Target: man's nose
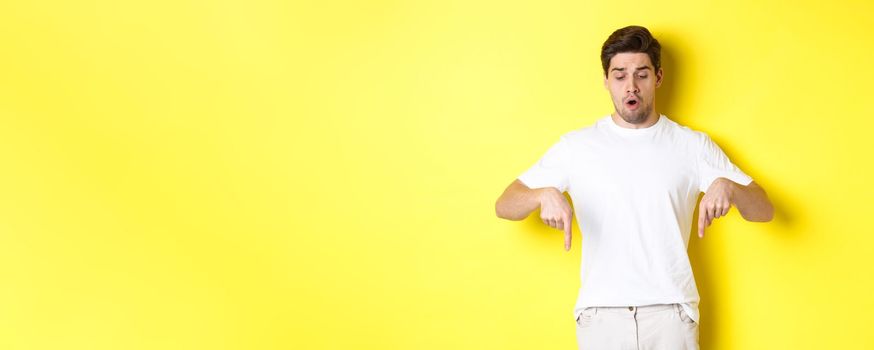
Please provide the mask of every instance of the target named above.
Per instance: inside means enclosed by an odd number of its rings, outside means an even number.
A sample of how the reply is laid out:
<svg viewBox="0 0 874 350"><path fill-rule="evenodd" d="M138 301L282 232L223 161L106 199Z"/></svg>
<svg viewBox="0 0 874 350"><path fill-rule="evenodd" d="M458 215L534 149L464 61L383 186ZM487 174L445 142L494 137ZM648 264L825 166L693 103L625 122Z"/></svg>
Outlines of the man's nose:
<svg viewBox="0 0 874 350"><path fill-rule="evenodd" d="M636 83L633 79L629 79L629 82L626 87L626 92L637 93L639 93L639 89L637 84Z"/></svg>

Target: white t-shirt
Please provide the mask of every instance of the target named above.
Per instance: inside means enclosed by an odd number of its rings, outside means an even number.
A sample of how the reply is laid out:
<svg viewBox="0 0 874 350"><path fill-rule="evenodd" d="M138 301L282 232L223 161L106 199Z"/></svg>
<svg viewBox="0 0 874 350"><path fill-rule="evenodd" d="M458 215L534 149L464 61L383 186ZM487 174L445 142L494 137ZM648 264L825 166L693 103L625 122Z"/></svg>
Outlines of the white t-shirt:
<svg viewBox="0 0 874 350"><path fill-rule="evenodd" d="M697 221L692 218L700 191L704 193L715 179L724 177L742 185L748 185L753 179L731 162L722 150L703 132L690 129L660 114L657 123L647 128L637 129L624 128L616 124L609 115L598 120L592 125L568 132L560 137L535 164L517 178L530 188L554 187L569 193L574 205L576 222L582 234L581 285L574 311L574 320L584 308L592 306L637 306L680 303L693 320L699 322L699 296L687 252L693 222L697 232Z"/></svg>

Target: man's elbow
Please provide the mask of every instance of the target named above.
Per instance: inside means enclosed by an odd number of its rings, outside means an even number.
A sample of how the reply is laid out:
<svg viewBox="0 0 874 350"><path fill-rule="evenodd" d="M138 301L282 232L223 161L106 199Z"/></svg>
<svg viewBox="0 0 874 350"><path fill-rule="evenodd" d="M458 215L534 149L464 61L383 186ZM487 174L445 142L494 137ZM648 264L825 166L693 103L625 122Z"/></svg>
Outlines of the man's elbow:
<svg viewBox="0 0 874 350"><path fill-rule="evenodd" d="M765 209L755 213L751 215L744 216L744 219L751 222L769 222L773 220L774 214L774 210L773 206L769 204Z"/></svg>
<svg viewBox="0 0 874 350"><path fill-rule="evenodd" d="M513 221L518 221L524 219L524 217L519 217L518 215L514 215L505 208L500 198L495 204L495 208L496 216L499 218L505 219Z"/></svg>
<svg viewBox="0 0 874 350"><path fill-rule="evenodd" d="M497 200L495 204L495 212L497 217L500 218L505 218L502 212L500 205L500 200Z"/></svg>
<svg viewBox="0 0 874 350"><path fill-rule="evenodd" d="M764 194L764 200L765 208L763 211L763 215L761 222L769 222L773 219L775 210L773 205L769 199L768 198L767 194ZM761 191L764 193L764 190Z"/></svg>
<svg viewBox="0 0 874 350"><path fill-rule="evenodd" d="M773 219L774 215L774 209L773 205L769 199L767 194L763 188L759 185L753 181L747 187L756 189L759 193L759 197L758 200L760 209L755 212L753 217L748 219L749 221L762 222L769 222Z"/></svg>
<svg viewBox="0 0 874 350"><path fill-rule="evenodd" d="M774 211L775 211L772 205L769 205L767 210L765 212L765 216L764 214L763 219L761 222L769 222L773 220L774 215Z"/></svg>

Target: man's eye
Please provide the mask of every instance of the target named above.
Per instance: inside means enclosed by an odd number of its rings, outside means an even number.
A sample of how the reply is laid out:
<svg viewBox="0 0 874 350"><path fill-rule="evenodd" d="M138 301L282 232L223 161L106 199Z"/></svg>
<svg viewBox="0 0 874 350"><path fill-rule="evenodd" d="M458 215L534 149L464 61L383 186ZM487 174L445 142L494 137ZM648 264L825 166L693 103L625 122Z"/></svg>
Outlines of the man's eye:
<svg viewBox="0 0 874 350"><path fill-rule="evenodd" d="M619 76L615 78L618 80L621 80L625 77L623 76Z"/></svg>
<svg viewBox="0 0 874 350"><path fill-rule="evenodd" d="M647 75L640 75L639 77L643 79L647 78Z"/></svg>

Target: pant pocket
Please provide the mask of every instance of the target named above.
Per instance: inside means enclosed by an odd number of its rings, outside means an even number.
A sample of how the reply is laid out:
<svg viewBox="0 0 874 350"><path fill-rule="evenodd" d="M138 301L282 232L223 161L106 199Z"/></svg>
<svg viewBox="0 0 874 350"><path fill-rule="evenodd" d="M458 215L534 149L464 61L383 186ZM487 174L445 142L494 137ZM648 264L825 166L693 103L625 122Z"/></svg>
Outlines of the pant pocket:
<svg viewBox="0 0 874 350"><path fill-rule="evenodd" d="M679 317L681 321L682 322L686 324L693 325L697 324L696 323L686 312L684 308L680 305L679 304L678 311Z"/></svg>
<svg viewBox="0 0 874 350"><path fill-rule="evenodd" d="M593 307L588 307L583 310L580 314L576 320L577 326L582 328L589 326L592 322L594 318L597 310Z"/></svg>

